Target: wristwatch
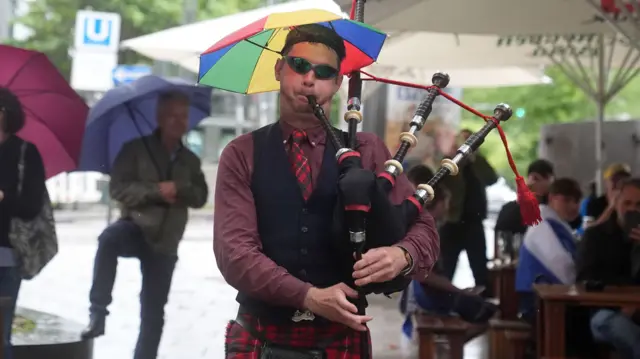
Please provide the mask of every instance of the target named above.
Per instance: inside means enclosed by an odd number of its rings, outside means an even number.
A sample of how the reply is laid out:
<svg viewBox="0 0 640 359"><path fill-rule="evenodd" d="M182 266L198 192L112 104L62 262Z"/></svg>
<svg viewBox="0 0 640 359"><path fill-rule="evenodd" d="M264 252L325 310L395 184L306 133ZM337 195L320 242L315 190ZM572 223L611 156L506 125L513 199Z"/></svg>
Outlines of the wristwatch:
<svg viewBox="0 0 640 359"><path fill-rule="evenodd" d="M406 259L408 264L407 265L400 273L400 275L405 276L409 274L413 268L414 263L413 259L411 255L405 248L398 246L404 253L405 259Z"/></svg>

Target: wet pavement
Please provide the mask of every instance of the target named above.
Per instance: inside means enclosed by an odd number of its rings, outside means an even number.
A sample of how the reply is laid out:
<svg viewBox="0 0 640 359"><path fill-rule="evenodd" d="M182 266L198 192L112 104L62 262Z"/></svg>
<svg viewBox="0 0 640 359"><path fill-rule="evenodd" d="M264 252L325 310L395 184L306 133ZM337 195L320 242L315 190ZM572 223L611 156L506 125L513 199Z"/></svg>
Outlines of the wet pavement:
<svg viewBox="0 0 640 359"><path fill-rule="evenodd" d="M225 325L229 319L233 318L237 309L234 289L227 285L216 267L212 249L212 223L205 215L194 219L189 225L179 253L180 258L174 277L169 302L166 308L166 325L158 359L222 359L224 344L223 338ZM19 306L52 313L80 323L86 323L88 314L88 297L97 238L106 221L92 218L75 221L64 221L58 225L60 253L35 280L23 282L19 299ZM111 314L108 319L106 335L96 340L94 359L131 358L137 335L139 320L139 304L138 297L141 281L138 261L134 259L120 259L116 283L113 295L114 301L110 307ZM379 296L372 299L370 312L374 317L372 331L375 359L407 358L414 357L416 349L401 340L400 329L402 319L397 309L397 301ZM466 257L462 255L454 282L461 287L472 286L473 282ZM466 358L480 358L484 346L481 339L466 347Z"/></svg>
<svg viewBox="0 0 640 359"><path fill-rule="evenodd" d="M33 329L21 331L12 335L12 342L16 345L38 345L75 343L80 341L76 334L83 329L80 324L52 314L24 308L18 308L16 315L33 322Z"/></svg>

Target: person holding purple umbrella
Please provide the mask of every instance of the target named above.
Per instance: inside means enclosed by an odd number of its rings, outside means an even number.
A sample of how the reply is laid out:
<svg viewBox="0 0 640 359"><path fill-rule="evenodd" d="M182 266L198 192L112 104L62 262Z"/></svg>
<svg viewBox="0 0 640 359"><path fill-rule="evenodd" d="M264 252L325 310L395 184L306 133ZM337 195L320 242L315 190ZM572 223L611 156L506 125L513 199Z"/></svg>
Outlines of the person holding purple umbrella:
<svg viewBox="0 0 640 359"><path fill-rule="evenodd" d="M208 195L208 189L199 158L181 142L188 129L190 101L189 96L179 91L168 91L160 94L157 104L157 119L158 129L151 134L125 143L116 158L111 170L110 195L120 204L121 218L100 233L94 267L93 282L90 294L90 323L82 334L83 338L94 338L104 334L108 306L111 302L118 257L136 257L141 261L142 289L140 294L141 314L140 331L133 359L156 359L164 324L164 308L167 302L173 274L178 257L178 248L188 220L188 208L200 208L205 205Z"/></svg>
<svg viewBox="0 0 640 359"><path fill-rule="evenodd" d="M28 221L34 219L42 210L46 187L45 182L45 170L42 158L36 146L15 135L25 126L25 113L21 103L14 93L0 86L0 297L11 299L9 305L2 307L2 329L4 345L4 359L13 359L11 344L11 334L17 299L22 279L19 267L20 260L14 252L10 239L11 224L13 219L17 218ZM19 166L23 167L23 179L19 180ZM22 190L17 189L21 183Z"/></svg>

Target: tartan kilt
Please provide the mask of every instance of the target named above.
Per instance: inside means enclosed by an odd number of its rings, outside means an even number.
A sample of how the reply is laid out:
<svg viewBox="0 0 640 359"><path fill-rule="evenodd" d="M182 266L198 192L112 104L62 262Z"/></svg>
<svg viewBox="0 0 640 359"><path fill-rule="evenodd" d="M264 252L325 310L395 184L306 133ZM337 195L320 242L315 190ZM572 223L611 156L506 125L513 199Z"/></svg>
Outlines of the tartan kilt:
<svg viewBox="0 0 640 359"><path fill-rule="evenodd" d="M333 342L324 348L326 352L326 359L361 359L360 351L361 333L338 323L330 323L326 322L318 323L311 322L287 323L272 324L261 321L247 314L242 314L245 321L272 343L293 348L314 348L318 342L332 337L336 338ZM260 340L254 337L240 325L234 321L230 321L227 326L225 334L225 359L259 359L262 344ZM371 353L371 341L369 336L369 352ZM338 335L343 331L344 335Z"/></svg>

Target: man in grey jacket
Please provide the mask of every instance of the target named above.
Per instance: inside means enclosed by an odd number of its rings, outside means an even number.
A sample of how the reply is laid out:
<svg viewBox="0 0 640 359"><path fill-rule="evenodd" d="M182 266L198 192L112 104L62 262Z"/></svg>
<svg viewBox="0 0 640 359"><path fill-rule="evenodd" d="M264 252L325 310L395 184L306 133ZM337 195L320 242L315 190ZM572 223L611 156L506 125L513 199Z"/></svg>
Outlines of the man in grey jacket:
<svg viewBox="0 0 640 359"><path fill-rule="evenodd" d="M156 359L164 323L164 307L167 302L173 274L177 260L178 245L184 233L188 216L188 207L197 208L203 207L209 194L199 158L182 144L182 139L188 128L189 98L178 91L161 94L158 103L158 129L154 134L128 142L123 146L114 163L111 175L110 194L121 206L121 218L104 230L98 239L99 243L94 266L93 284L90 293L90 323L83 333L83 338L93 338L104 334L107 309L112 300L111 295L115 279L118 257L136 257L140 259L142 276L140 332L133 359Z"/></svg>

